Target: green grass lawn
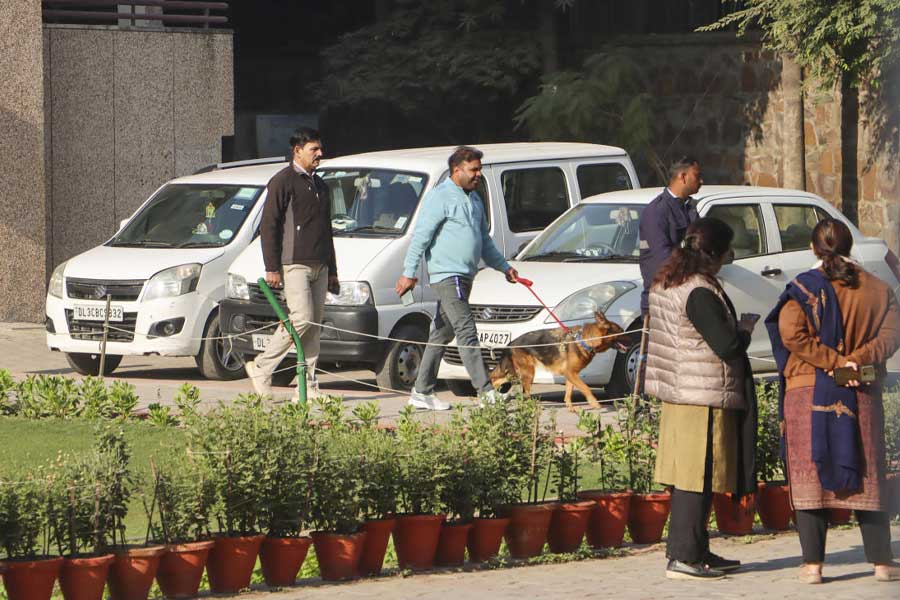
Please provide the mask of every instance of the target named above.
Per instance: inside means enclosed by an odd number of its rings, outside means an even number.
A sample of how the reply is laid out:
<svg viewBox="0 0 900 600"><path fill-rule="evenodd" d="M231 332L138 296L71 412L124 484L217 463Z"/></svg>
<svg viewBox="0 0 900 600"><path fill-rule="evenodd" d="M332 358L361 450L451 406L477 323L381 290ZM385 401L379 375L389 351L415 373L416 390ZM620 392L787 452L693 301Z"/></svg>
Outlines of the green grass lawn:
<svg viewBox="0 0 900 600"><path fill-rule="evenodd" d="M52 419L32 420L13 417L1 417L0 422L0 476L17 476L49 462L61 454L75 454L90 450L93 443L94 424L84 420L58 420ZM133 497L126 523L128 539L143 541L146 531L147 521L142 501L143 495L152 493L152 485L150 477L150 459L176 452L185 445L186 437L182 430L172 427L162 428L139 422L116 424L124 430L132 452L132 465L141 479L141 492Z"/></svg>

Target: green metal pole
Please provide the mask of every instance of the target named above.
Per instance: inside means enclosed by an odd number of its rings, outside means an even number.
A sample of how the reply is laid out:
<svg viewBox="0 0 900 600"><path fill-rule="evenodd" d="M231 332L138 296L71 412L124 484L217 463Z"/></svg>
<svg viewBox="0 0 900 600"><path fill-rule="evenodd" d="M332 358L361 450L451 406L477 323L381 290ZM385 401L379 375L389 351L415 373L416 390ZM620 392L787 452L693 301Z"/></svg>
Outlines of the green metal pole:
<svg viewBox="0 0 900 600"><path fill-rule="evenodd" d="M306 373L305 358L300 338L275 296L271 289L266 282L264 278L259 278L257 282L276 314L282 324L292 337L294 342L297 358L297 373L299 402L305 406L307 402Z"/></svg>

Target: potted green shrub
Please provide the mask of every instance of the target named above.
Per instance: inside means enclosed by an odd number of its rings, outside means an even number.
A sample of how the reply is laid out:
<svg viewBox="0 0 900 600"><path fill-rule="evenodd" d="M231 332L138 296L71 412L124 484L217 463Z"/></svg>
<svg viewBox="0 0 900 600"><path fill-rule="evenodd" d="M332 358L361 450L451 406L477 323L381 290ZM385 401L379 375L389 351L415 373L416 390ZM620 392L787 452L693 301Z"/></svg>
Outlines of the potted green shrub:
<svg viewBox="0 0 900 600"><path fill-rule="evenodd" d="M511 557L518 559L530 558L540 554L546 542L552 517L557 503L545 501L549 485L550 465L554 430L541 426L542 409L536 399L519 396L512 403L511 419L509 435L512 442L508 449L514 458L514 465L508 476L515 482L527 501L506 505L503 512L511 521L504 533Z"/></svg>
<svg viewBox="0 0 900 600"><path fill-rule="evenodd" d="M445 508L447 517L441 527L434 563L440 566L457 566L463 564L469 535L473 526L472 522L475 510L474 499L474 490L475 482L472 476L472 466L475 458L462 405L457 404L449 424L443 427L435 434L447 467L441 502Z"/></svg>
<svg viewBox="0 0 900 600"><path fill-rule="evenodd" d="M322 578L326 580L343 580L357 577L359 564L366 533L358 531L360 523L360 507L359 494L362 480L366 474L360 470L360 458L346 452L354 444L354 434L344 427L334 426L325 427L319 426L312 430L312 450L310 480L312 488L310 511L312 523L317 529L311 533Z"/></svg>
<svg viewBox="0 0 900 600"><path fill-rule="evenodd" d="M900 385L896 385L883 393L883 400L885 424L886 462L887 469L886 482L888 489L888 502L887 509L891 516L900 515Z"/></svg>
<svg viewBox="0 0 900 600"><path fill-rule="evenodd" d="M624 437L625 465L630 487L634 492L631 498L628 528L633 542L642 544L659 542L669 514L671 498L669 492L659 491L653 480L659 433L660 402L654 398L640 399L634 396L628 396L616 402L618 428Z"/></svg>
<svg viewBox="0 0 900 600"><path fill-rule="evenodd" d="M587 453L591 462L599 467L599 477L600 489L584 490L578 493L579 498L592 500L596 505L590 517L586 534L589 545L596 549L622 546L629 515L632 492L629 488L626 464L626 446L625 437L611 424L603 425L598 414L583 411L579 418L579 429L589 434L585 441Z"/></svg>
<svg viewBox="0 0 900 600"><path fill-rule="evenodd" d="M781 420L778 413L778 382L761 382L756 384L758 415L756 461L757 470L761 480L758 485L757 496L757 510L764 528L775 530L784 530L789 528L792 515L789 488L785 479L785 472L781 458Z"/></svg>
<svg viewBox="0 0 900 600"><path fill-rule="evenodd" d="M0 480L0 546L4 554L1 571L8 600L49 600L63 562L62 557L49 557L49 527L47 509L50 498L48 482L42 474L13 474Z"/></svg>
<svg viewBox="0 0 900 600"><path fill-rule="evenodd" d="M365 576L380 575L390 537L396 525L396 519L400 474L397 444L393 432L378 427L379 409L375 402L359 404L352 412L357 421L354 452L360 457L361 469L365 476L361 479L359 491L360 515L363 520L359 530L366 533L359 565L359 574Z"/></svg>
<svg viewBox="0 0 900 600"><path fill-rule="evenodd" d="M271 491L275 448L270 439L274 421L263 407L259 398L248 397L237 402L233 406L220 408L202 419L195 420L190 428L192 448L205 467L214 486L216 502L212 508L218 531L207 564L211 590L216 593L234 593L248 587L263 539L260 520L264 513L265 498Z"/></svg>
<svg viewBox="0 0 900 600"><path fill-rule="evenodd" d="M210 550L215 542L210 539L210 516L215 497L215 488L203 464L188 452L175 456L158 466L151 464L154 482L153 497L149 505L145 504L148 515L150 536L153 540L164 544L167 548L160 560L156 578L164 596L168 598L190 598L197 595Z"/></svg>
<svg viewBox="0 0 900 600"><path fill-rule="evenodd" d="M579 482L581 478L579 471L580 462L586 443L584 438L577 437L567 442L563 437L552 451L553 483L552 491L557 495L558 502L551 519L548 541L551 552L558 553L574 552L581 545L592 513L596 505L593 500L579 500Z"/></svg>
<svg viewBox="0 0 900 600"><path fill-rule="evenodd" d="M310 462L312 454L312 441L307 424L308 413L302 405L289 403L271 412L272 423L268 440L272 450L270 456L272 472L271 479L263 506L263 523L267 533L260 550L260 560L265 581L269 586L278 587L293 585L305 559L312 541L310 537L303 534L309 519L312 489L310 485Z"/></svg>

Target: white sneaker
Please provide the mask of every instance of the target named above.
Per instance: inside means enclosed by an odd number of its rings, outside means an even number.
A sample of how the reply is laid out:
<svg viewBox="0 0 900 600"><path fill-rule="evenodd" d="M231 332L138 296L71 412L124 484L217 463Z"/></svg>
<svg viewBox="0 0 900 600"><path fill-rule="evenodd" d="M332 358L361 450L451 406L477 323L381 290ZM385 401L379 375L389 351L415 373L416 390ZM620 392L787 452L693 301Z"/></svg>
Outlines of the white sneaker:
<svg viewBox="0 0 900 600"><path fill-rule="evenodd" d="M487 405L492 405L504 402L509 398L509 394L504 394L494 389L479 393L479 406L483 408Z"/></svg>
<svg viewBox="0 0 900 600"><path fill-rule="evenodd" d="M254 361L247 361L245 364L245 370L250 380L255 393L261 396L272 396L272 392L271 385L272 381L271 374L267 376L261 374Z"/></svg>
<svg viewBox="0 0 900 600"><path fill-rule="evenodd" d="M451 408L451 404L439 398L433 394L423 394L413 390L409 398L408 403L409 405L419 409L439 411L449 410Z"/></svg>

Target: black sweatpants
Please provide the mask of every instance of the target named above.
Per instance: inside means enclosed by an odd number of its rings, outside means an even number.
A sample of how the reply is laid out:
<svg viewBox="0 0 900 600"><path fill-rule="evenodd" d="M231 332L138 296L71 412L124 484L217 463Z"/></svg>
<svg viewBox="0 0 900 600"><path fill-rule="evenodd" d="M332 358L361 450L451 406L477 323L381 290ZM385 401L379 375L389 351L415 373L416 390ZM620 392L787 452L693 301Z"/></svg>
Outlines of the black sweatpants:
<svg viewBox="0 0 900 600"><path fill-rule="evenodd" d="M666 554L668 558L687 563L701 563L709 552L708 519L712 503L712 425L713 413L710 409L707 433L707 443L703 491L698 493L674 488L672 492L670 518Z"/></svg>
<svg viewBox="0 0 900 600"><path fill-rule="evenodd" d="M885 512L854 510L862 536L866 560L871 563L891 563L892 557L890 523L889 515ZM827 531L828 509L819 509L817 510L796 510L796 523L801 543L803 563L819 563L824 562Z"/></svg>

